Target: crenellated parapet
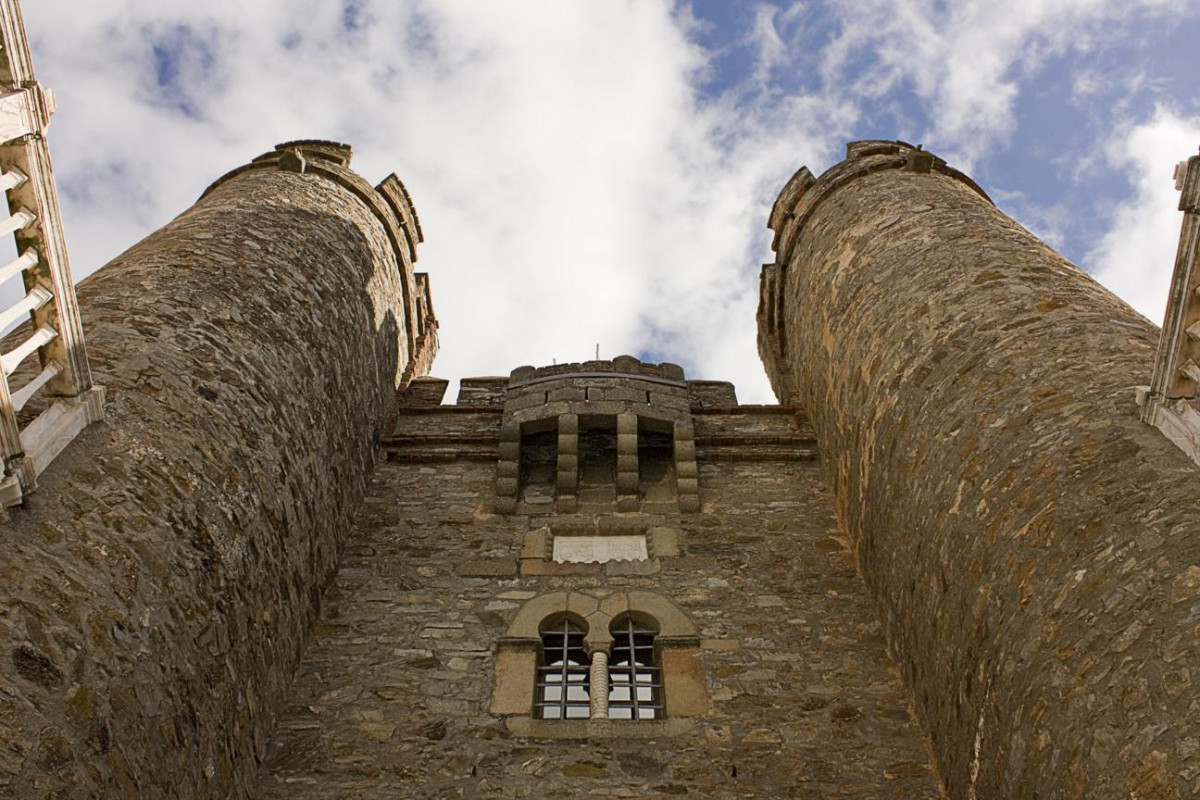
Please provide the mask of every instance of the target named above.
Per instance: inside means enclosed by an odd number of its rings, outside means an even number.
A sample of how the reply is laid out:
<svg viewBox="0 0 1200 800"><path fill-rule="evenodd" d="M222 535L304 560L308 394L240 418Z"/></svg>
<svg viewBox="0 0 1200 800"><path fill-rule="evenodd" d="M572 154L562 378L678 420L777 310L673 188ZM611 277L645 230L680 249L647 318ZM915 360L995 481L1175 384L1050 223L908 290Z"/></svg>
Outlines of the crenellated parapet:
<svg viewBox="0 0 1200 800"><path fill-rule="evenodd" d="M686 512L699 511L698 478L689 386L682 368L672 363L646 364L629 355L609 360L536 368L528 366L512 370L506 389L497 478L497 510L503 513L536 512L540 503L552 503L559 513L573 513L582 507L598 510L610 506L621 512L638 511L645 504L666 503Z"/></svg>

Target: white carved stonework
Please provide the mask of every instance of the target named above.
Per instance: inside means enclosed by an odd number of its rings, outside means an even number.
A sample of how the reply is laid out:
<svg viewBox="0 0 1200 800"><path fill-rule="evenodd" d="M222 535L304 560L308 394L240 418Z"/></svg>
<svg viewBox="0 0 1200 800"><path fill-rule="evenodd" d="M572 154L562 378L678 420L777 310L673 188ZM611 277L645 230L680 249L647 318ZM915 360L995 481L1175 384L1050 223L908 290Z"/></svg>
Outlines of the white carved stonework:
<svg viewBox="0 0 1200 800"><path fill-rule="evenodd" d="M645 535L632 536L556 536L553 542L553 561L561 563L605 563L611 561L644 561L648 559L648 549Z"/></svg>

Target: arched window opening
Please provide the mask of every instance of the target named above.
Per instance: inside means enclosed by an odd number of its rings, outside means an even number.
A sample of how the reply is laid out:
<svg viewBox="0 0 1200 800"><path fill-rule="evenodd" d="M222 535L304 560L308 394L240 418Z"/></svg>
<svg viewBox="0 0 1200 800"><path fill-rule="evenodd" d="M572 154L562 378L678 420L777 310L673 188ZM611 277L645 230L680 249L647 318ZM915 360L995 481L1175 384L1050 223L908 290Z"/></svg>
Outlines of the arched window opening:
<svg viewBox="0 0 1200 800"><path fill-rule="evenodd" d="M540 663L537 669L536 696L536 716L543 719L587 719L590 715L590 687L588 659L584 647L585 628L569 617L562 616L547 620L540 628L542 646Z"/></svg>
<svg viewBox="0 0 1200 800"><path fill-rule="evenodd" d="M656 624L648 618L636 619L631 613L614 620L610 630L614 640L608 670L610 686L609 691L608 718L613 719L661 719L664 715L663 686L660 666L655 651Z"/></svg>

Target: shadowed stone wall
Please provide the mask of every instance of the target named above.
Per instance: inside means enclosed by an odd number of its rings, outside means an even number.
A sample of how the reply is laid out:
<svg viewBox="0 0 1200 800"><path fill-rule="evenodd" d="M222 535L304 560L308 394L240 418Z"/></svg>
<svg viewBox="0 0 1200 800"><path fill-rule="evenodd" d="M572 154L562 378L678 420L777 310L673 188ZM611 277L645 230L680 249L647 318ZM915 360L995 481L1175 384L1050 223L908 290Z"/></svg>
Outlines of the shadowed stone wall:
<svg viewBox="0 0 1200 800"><path fill-rule="evenodd" d="M701 512L557 513L552 503L535 512L496 514L494 489L504 396L486 395L487 405L435 406L445 383L423 380L403 405L387 447L390 458L377 469L268 757L259 791L263 799L617 797L940 798L921 731L909 716L907 695L886 653L880 626L840 533L807 422L782 407L737 407L730 384L700 384L693 407ZM530 720L535 652L508 652L505 639L522 610L566 594L583 613L623 596L654 595L682 610L695 626L690 651L663 650L667 714L664 720ZM648 560L558 564L530 542L579 529L630 534L644 530L656 541ZM692 671L686 675L671 674L680 661ZM464 387L469 402L486 396Z"/></svg>
<svg viewBox="0 0 1200 800"><path fill-rule="evenodd" d="M345 538L348 519L361 498L396 386L436 345L427 293L409 285L416 224L397 180L377 191L348 169L349 147L327 143L293 143L226 177L193 207L80 285L79 294L95 378L109 389L106 422L87 429L44 474L39 490L0 533L0 796L22 798L247 798L271 728ZM409 309L419 302L427 324L418 331Z"/></svg>
<svg viewBox="0 0 1200 800"><path fill-rule="evenodd" d="M893 142L852 144L849 159L814 181L805 169L788 184L772 216L779 259L764 271L759 341L776 389L810 410L838 507L931 741L951 798L1184 798L1200 796L1200 469L1138 416L1133 387L1147 381L1158 330L993 207L972 183L931 156Z"/></svg>

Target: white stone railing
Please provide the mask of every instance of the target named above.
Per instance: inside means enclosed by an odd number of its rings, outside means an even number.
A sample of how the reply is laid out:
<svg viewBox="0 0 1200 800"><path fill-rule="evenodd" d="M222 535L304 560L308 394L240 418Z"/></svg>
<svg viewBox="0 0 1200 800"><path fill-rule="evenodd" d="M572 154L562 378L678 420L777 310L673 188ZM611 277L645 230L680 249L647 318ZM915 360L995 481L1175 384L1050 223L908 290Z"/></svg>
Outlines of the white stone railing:
<svg viewBox="0 0 1200 800"><path fill-rule="evenodd" d="M30 330L0 356L0 455L3 459L3 473L0 477L0 506L18 505L36 486L37 477L82 429L103 416L103 389L92 385L45 132L54 109L54 94L38 85L33 75L29 49L17 0L0 0L0 190L7 196L10 215L0 221L0 234L12 234L20 256L0 268L0 285L20 275L26 295L0 312L0 330L27 318ZM37 416L19 415L40 392L44 401ZM36 353L40 368L18 372L19 367Z"/></svg>
<svg viewBox="0 0 1200 800"><path fill-rule="evenodd" d="M1181 191L1180 208L1184 216L1170 292L1150 386L1137 388L1142 420L1156 427L1200 465L1200 414L1196 405L1200 398L1200 265L1200 156L1194 156L1177 166L1175 176L1177 189Z"/></svg>

